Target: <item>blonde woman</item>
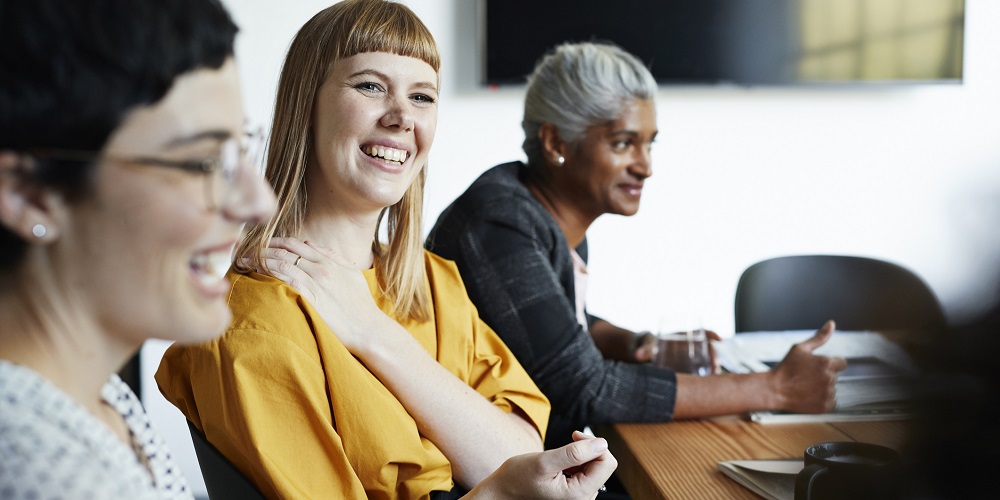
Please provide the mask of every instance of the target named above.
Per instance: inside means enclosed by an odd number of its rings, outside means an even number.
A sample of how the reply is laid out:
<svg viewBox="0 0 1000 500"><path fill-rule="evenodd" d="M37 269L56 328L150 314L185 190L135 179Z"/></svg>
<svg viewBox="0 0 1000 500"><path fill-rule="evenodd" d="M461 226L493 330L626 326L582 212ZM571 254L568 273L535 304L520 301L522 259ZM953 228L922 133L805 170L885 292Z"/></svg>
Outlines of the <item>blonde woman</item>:
<svg viewBox="0 0 1000 500"><path fill-rule="evenodd" d="M290 47L280 79L266 175L278 194L278 213L269 223L253 227L240 245L230 301L235 321L222 339L201 346L173 348L167 352L156 377L164 394L239 468L268 496L306 498L329 496L386 498L444 496L477 486L511 456L540 452L549 411L548 402L495 333L479 319L453 264L421 249L421 214L425 169L436 126L440 62L435 41L420 20L406 6L379 0L348 0L322 11L303 26ZM578 497L595 495L599 476L615 466L603 440L586 440L572 454L562 450L549 457L580 455L590 463L581 474L565 476L561 467L540 467L537 454L509 462L497 473L503 476L473 493ZM384 222L385 244L376 237ZM491 485L512 489L505 492L485 487Z"/></svg>

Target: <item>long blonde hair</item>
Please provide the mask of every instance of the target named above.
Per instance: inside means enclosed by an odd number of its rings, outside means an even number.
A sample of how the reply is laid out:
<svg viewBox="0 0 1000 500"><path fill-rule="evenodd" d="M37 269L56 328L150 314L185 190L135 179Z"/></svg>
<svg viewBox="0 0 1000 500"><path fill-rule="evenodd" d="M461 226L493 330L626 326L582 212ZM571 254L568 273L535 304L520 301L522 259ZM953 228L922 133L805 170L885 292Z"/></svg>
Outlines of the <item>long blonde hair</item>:
<svg viewBox="0 0 1000 500"><path fill-rule="evenodd" d="M304 180L312 149L312 114L315 98L335 61L365 52L385 52L421 59L439 72L440 59L436 44L428 29L412 11L402 4L383 0L346 0L317 13L297 33L289 49L280 76L268 149L265 176L276 192L278 203L276 214L270 221L250 228L238 246L233 265L237 271L246 272L253 268L266 269L263 253L272 237L296 236L302 228L308 200ZM394 303L394 312L398 317L421 321L429 318L431 301L425 287L422 239L422 217L426 164L399 201L381 212L373 239L373 251L379 259L377 273L380 290ZM387 223L388 241L383 245L378 238L378 230L384 219ZM244 265L239 257L249 257L250 265Z"/></svg>

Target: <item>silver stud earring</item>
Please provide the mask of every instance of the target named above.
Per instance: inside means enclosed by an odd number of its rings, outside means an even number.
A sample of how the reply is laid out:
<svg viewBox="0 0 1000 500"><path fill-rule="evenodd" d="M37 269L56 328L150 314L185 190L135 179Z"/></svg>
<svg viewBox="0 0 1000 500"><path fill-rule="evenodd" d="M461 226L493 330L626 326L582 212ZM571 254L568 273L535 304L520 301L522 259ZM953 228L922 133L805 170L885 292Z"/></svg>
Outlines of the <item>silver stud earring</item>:
<svg viewBox="0 0 1000 500"><path fill-rule="evenodd" d="M32 228L32 233L35 237L40 238L46 235L47 231L44 225L40 224L35 224Z"/></svg>
<svg viewBox="0 0 1000 500"><path fill-rule="evenodd" d="M563 165L565 163L565 159L563 156L559 156L556 161L559 165Z"/></svg>

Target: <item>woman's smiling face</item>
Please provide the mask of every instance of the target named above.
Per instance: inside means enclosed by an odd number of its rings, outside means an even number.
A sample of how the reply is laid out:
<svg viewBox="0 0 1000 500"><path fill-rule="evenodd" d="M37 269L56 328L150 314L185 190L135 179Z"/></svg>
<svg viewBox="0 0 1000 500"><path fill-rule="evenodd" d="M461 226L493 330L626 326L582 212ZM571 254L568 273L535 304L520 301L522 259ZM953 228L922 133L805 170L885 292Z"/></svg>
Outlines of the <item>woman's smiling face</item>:
<svg viewBox="0 0 1000 500"><path fill-rule="evenodd" d="M367 52L335 61L315 100L313 112L313 166L307 174L311 200L323 197L323 203L347 212L377 212L398 202L424 166L435 134L437 119L438 75L430 65L420 59L383 52Z"/></svg>
<svg viewBox="0 0 1000 500"><path fill-rule="evenodd" d="M655 106L652 100L633 99L625 106L621 115L613 121L588 128L582 141L574 148L570 148L565 158L565 165L557 167L564 171L561 175L561 190L579 206L581 211L595 217L606 213L622 215L633 215L638 211L644 182L652 173L650 151L657 134Z"/></svg>
<svg viewBox="0 0 1000 500"><path fill-rule="evenodd" d="M206 182L227 182L219 175L129 161L129 158L153 158L171 161L199 161L219 158L224 141L243 136L244 118L236 69L231 59L218 69L199 69L180 76L163 99L153 105L133 109L108 140L102 153L105 160L95 169L92 192L66 212L60 236L53 246L55 270L73 286L94 291L86 296L101 328L127 345L152 337L192 342L205 341L224 332L231 316L225 298L230 286L223 276L229 265L230 253L244 223L267 219L274 211L274 195L252 166L243 161L232 184L225 207L212 207L206 195Z"/></svg>

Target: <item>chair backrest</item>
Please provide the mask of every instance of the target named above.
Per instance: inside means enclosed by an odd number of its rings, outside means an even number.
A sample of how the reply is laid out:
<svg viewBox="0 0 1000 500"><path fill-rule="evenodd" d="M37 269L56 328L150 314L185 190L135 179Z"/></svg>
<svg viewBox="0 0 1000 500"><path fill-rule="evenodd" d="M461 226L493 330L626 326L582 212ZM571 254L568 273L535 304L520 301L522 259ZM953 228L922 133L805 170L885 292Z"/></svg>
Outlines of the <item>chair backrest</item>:
<svg viewBox="0 0 1000 500"><path fill-rule="evenodd" d="M939 332L944 330L946 323L941 307L932 291L916 274L896 264L864 257L821 255L800 255L775 258L756 263L745 270L738 283L735 301L735 332L816 329L829 319L834 319L841 330L905 330Z"/></svg>
<svg viewBox="0 0 1000 500"><path fill-rule="evenodd" d="M192 423L187 421L206 486L210 500L257 500L261 500L265 498L255 486L220 452L206 438Z"/></svg>

